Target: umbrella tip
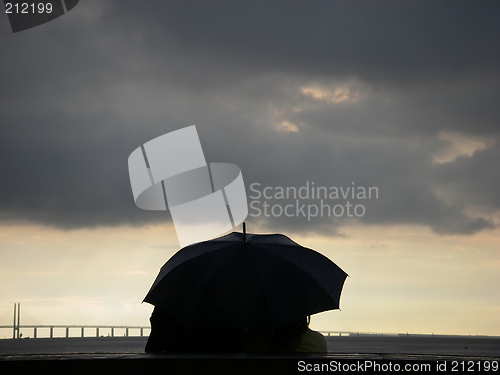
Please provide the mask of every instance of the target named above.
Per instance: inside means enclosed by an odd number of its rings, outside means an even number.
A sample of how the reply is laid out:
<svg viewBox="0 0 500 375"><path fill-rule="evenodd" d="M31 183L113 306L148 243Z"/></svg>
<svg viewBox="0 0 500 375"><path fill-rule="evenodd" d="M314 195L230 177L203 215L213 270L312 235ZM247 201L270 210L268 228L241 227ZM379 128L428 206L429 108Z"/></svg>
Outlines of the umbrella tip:
<svg viewBox="0 0 500 375"><path fill-rule="evenodd" d="M246 224L247 223L243 222L243 242L246 243Z"/></svg>

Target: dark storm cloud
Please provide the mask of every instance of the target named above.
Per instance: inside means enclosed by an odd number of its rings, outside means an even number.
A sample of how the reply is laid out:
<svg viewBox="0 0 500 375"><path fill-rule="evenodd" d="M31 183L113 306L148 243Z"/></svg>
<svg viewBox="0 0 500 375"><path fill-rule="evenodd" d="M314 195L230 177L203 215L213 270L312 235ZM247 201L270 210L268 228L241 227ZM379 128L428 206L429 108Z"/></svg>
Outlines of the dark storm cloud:
<svg viewBox="0 0 500 375"><path fill-rule="evenodd" d="M478 150L470 157L460 157L452 162L438 166L435 171L437 184L444 188L451 196L459 197L464 204L468 204L480 207L487 210L494 211L500 209L500 177L499 169L500 155L500 142L497 141L494 145L484 150Z"/></svg>
<svg viewBox="0 0 500 375"><path fill-rule="evenodd" d="M162 30L178 42L209 54L213 51L246 66L256 65L282 71L291 70L314 75L321 74L359 77L365 80L377 79L386 85L388 81L396 83L424 79L441 80L448 77L455 78L464 74L498 74L497 63L500 56L498 46L500 4L491 1L478 4L465 1L450 2L430 1L408 2L378 1L316 1L312 3L299 1L282 1L212 2L194 1L184 5L176 2L158 3L149 2L139 8L122 6L113 8L113 12L133 23L138 23L146 19L155 21L154 31ZM154 35L148 34L152 41L156 39Z"/></svg>
<svg viewBox="0 0 500 375"><path fill-rule="evenodd" d="M140 224L169 220L169 213L138 210L133 201L127 170L127 156L142 143L173 130L196 123L207 162L231 162L241 167L247 187L254 181L264 186L302 186L309 180L319 186L378 186L380 199L365 202L367 214L358 220L368 224L417 224L429 226L439 233L470 233L493 226L487 217L473 217L467 211L468 205L498 207L498 145L438 166L432 156L448 145L438 138L443 130L498 140L499 42L499 5L495 2L313 2L83 2L68 15L31 33L1 34L0 121L2 133L0 140L0 218L3 222L26 220L64 228L101 225ZM336 234L345 220L331 217L314 220L280 217L249 218L277 230L297 230ZM300 93L304 87L319 87L327 92L341 86L361 96L356 100L334 103ZM296 133L276 130L284 120L296 127ZM434 189L448 190L451 200L443 200Z"/></svg>

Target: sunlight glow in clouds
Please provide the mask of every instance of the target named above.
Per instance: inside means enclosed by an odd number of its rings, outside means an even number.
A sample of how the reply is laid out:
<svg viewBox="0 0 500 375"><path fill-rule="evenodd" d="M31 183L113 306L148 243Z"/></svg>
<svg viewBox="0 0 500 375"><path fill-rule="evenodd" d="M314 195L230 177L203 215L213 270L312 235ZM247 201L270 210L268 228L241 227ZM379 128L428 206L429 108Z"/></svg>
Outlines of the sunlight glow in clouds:
<svg viewBox="0 0 500 375"><path fill-rule="evenodd" d="M434 155L434 163L439 164L447 163L453 161L460 156L472 156L475 151L483 150L493 145L495 140L482 137L475 137L455 132L444 131L439 134L439 140L447 142L448 146Z"/></svg>
<svg viewBox="0 0 500 375"><path fill-rule="evenodd" d="M274 124L276 130L280 132L295 133L299 131L299 127L291 121L285 119L286 115L286 111L284 109L280 109L276 106L270 105L269 110L274 120L271 120ZM299 108L294 108L291 112L299 112L302 110Z"/></svg>
<svg viewBox="0 0 500 375"><path fill-rule="evenodd" d="M298 132L298 126L286 120L283 120L279 125L278 130L288 132Z"/></svg>
<svg viewBox="0 0 500 375"><path fill-rule="evenodd" d="M355 103L359 101L361 96L360 92L356 92L344 85L345 86L338 86L331 90L326 89L316 86L312 86L304 87L300 90L302 94L313 98L319 100L329 102L335 104L346 102Z"/></svg>

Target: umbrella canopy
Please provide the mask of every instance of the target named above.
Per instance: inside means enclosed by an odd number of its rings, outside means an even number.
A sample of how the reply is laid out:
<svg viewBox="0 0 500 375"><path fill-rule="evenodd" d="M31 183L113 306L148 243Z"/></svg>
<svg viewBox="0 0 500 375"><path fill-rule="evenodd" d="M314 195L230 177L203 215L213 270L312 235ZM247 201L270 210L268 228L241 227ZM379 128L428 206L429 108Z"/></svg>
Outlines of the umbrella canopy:
<svg viewBox="0 0 500 375"><path fill-rule="evenodd" d="M282 234L257 235L234 232L219 238L194 244L181 249L165 263L144 300L177 318L191 329L202 328L225 328L242 329L247 328L272 330L311 314L339 308L339 302L342 289L347 274L333 262L318 252L301 246Z"/></svg>

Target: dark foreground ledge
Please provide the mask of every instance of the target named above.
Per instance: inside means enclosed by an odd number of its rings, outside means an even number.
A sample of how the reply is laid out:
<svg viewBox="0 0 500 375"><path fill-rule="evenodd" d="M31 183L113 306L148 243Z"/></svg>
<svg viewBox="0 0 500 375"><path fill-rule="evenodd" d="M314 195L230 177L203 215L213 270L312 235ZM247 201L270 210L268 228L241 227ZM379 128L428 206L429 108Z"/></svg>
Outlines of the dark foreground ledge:
<svg viewBox="0 0 500 375"><path fill-rule="evenodd" d="M403 371L435 371L448 372L464 370L482 371L498 369L500 358L480 356L472 357L445 355L426 355L370 353L314 354L286 355L248 355L242 354L200 355L140 354L95 353L95 354L0 355L0 374L11 374L45 373L56 374L213 374L234 374L238 375L249 374L279 374L320 373L353 371L372 372Z"/></svg>

